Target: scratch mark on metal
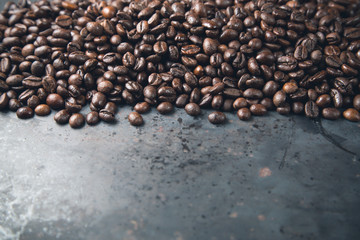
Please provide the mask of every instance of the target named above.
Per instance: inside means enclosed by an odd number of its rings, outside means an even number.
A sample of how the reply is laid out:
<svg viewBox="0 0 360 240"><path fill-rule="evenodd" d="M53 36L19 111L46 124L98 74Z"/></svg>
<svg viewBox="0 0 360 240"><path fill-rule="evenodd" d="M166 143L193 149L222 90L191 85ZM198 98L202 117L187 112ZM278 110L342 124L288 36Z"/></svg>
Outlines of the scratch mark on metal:
<svg viewBox="0 0 360 240"><path fill-rule="evenodd" d="M325 130L322 124L321 119L315 119L314 122L315 125L318 129L321 135L328 141L334 145L338 148L349 154L353 155L354 158L357 159L357 155L356 153L349 150L343 146L337 141L334 139L332 135Z"/></svg>
<svg viewBox="0 0 360 240"><path fill-rule="evenodd" d="M291 129L291 133L289 137L288 138L288 144L287 144L285 149L284 152L282 159L279 166L279 170L280 170L284 167L286 160L286 158L288 150L292 144L292 141L294 137L295 132L294 130L295 122L292 116L291 118L292 124Z"/></svg>

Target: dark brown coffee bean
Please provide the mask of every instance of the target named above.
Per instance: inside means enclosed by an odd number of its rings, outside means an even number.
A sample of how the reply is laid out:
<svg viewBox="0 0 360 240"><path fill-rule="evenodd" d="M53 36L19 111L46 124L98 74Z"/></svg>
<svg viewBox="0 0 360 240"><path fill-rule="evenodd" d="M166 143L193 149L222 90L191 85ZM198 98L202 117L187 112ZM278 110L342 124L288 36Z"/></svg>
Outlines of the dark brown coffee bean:
<svg viewBox="0 0 360 240"><path fill-rule="evenodd" d="M33 109L40 104L40 100L38 96L34 95L33 95L28 99L27 100L27 106Z"/></svg>
<svg viewBox="0 0 360 240"><path fill-rule="evenodd" d="M8 107L9 101L10 100L7 94L6 93L2 93L4 94L1 94L0 99L0 110L2 110Z"/></svg>
<svg viewBox="0 0 360 240"><path fill-rule="evenodd" d="M343 117L348 120L354 122L359 122L360 120L360 115L359 111L355 110L357 109L351 108L346 109L343 113Z"/></svg>
<svg viewBox="0 0 360 240"><path fill-rule="evenodd" d="M99 113L95 111L91 111L93 112L89 112L86 116L86 120L85 118L87 124L92 126L97 124L100 120L99 115Z"/></svg>
<svg viewBox="0 0 360 240"><path fill-rule="evenodd" d="M281 91L277 91L274 95L273 98L273 102L276 107L278 107L283 106L286 102L287 98L286 94L283 90L279 90Z"/></svg>
<svg viewBox="0 0 360 240"><path fill-rule="evenodd" d="M194 88L198 86L198 80L196 76L194 76L196 75L190 72L186 72L184 76L184 78L186 82L190 87Z"/></svg>
<svg viewBox="0 0 360 240"><path fill-rule="evenodd" d="M68 123L71 115L67 112L67 110L63 109L65 110L61 110L54 115L54 120L59 124L64 124Z"/></svg>
<svg viewBox="0 0 360 240"><path fill-rule="evenodd" d="M205 54L209 55L209 56L213 54L217 51L217 47L219 46L219 42L216 40L209 38L205 38L203 44L203 50Z"/></svg>
<svg viewBox="0 0 360 240"><path fill-rule="evenodd" d="M288 103L284 104L283 106L279 107L276 108L276 110L279 114L284 115L288 115L290 113L291 109L290 104Z"/></svg>
<svg viewBox="0 0 360 240"><path fill-rule="evenodd" d="M304 103L300 102L293 102L292 107L292 111L296 114L302 114L304 111Z"/></svg>
<svg viewBox="0 0 360 240"><path fill-rule="evenodd" d="M45 116L50 114L51 112L51 111L50 107L46 104L41 104L37 106L36 107L34 110L35 114L39 116Z"/></svg>
<svg viewBox="0 0 360 240"><path fill-rule="evenodd" d="M254 88L249 88L244 91L243 96L246 98L255 99L259 99L263 98L263 94L262 91Z"/></svg>
<svg viewBox="0 0 360 240"><path fill-rule="evenodd" d="M212 98L211 107L216 110L220 110L224 104L224 99L222 95L216 95Z"/></svg>
<svg viewBox="0 0 360 240"><path fill-rule="evenodd" d="M239 97L241 98L237 98L233 103L233 108L236 110L240 110L238 109L244 108L248 106L248 104L245 98Z"/></svg>
<svg viewBox="0 0 360 240"><path fill-rule="evenodd" d="M17 117L21 119L28 119L33 117L34 115L34 111L29 107L20 107L16 112Z"/></svg>
<svg viewBox="0 0 360 240"><path fill-rule="evenodd" d="M21 106L22 108L22 106L21 102L17 99L9 99L8 105L9 109L9 110L14 112L18 110Z"/></svg>
<svg viewBox="0 0 360 240"><path fill-rule="evenodd" d="M56 18L55 23L61 27L65 27L64 28L71 26L69 25L72 25L72 18L69 16L65 15L61 15Z"/></svg>
<svg viewBox="0 0 360 240"><path fill-rule="evenodd" d="M240 120L247 121L251 118L251 112L248 108L244 107L242 108L241 108L237 111L237 115Z"/></svg>
<svg viewBox="0 0 360 240"><path fill-rule="evenodd" d="M134 107L134 110L139 113L142 114L146 113L150 111L151 107L147 102L139 102L141 103L137 103Z"/></svg>
<svg viewBox="0 0 360 240"><path fill-rule="evenodd" d="M96 36L98 36L102 35L104 29L102 25L100 23L96 22L89 22L86 24L86 28L88 31Z"/></svg>
<svg viewBox="0 0 360 240"><path fill-rule="evenodd" d="M169 114L173 112L174 110L174 106L169 102L164 102L160 103L157 107L158 112L161 114Z"/></svg>
<svg viewBox="0 0 360 240"><path fill-rule="evenodd" d="M22 79L23 81L24 77L25 76L21 75L15 74L17 75L12 75L7 78L6 79L6 84L10 86L18 86L22 84Z"/></svg>
<svg viewBox="0 0 360 240"><path fill-rule="evenodd" d="M319 115L319 109L315 102L311 101L308 101L305 105L305 113L307 117L312 118L317 118Z"/></svg>
<svg viewBox="0 0 360 240"><path fill-rule="evenodd" d="M354 97L353 101L353 105L356 110L360 111L360 94L358 94Z"/></svg>
<svg viewBox="0 0 360 240"><path fill-rule="evenodd" d="M322 111L322 116L327 119L332 120L336 120L340 118L341 114L341 113L338 109L334 108L324 108Z"/></svg>
<svg viewBox="0 0 360 240"><path fill-rule="evenodd" d="M193 116L197 116L201 114L201 110L198 104L194 103L189 103L185 106L185 110L188 115Z"/></svg>
<svg viewBox="0 0 360 240"><path fill-rule="evenodd" d="M250 106L250 112L254 115L258 116L262 116L266 114L267 112L266 108L264 108L266 107L260 104L254 104Z"/></svg>
<svg viewBox="0 0 360 240"><path fill-rule="evenodd" d="M210 123L215 124L222 124L226 122L226 116L223 112L215 111L217 112L213 112L208 115L208 119Z"/></svg>
<svg viewBox="0 0 360 240"><path fill-rule="evenodd" d="M99 114L99 118L103 121L109 123L114 122L115 120L115 116L113 112L111 111L106 110L108 109L103 109L101 110L100 110Z"/></svg>
<svg viewBox="0 0 360 240"><path fill-rule="evenodd" d="M180 94L182 95L178 96L175 102L175 106L179 108L184 108L189 101L189 96L186 94Z"/></svg>
<svg viewBox="0 0 360 240"><path fill-rule="evenodd" d="M74 113L74 115L73 113L69 119L69 123L70 127L75 128L81 128L85 123L85 118L82 114L78 113Z"/></svg>
<svg viewBox="0 0 360 240"><path fill-rule="evenodd" d="M58 94L54 93L52 93L48 95L46 99L46 104L51 107L51 108L56 110L64 107L64 101L62 97Z"/></svg>
<svg viewBox="0 0 360 240"><path fill-rule="evenodd" d="M324 108L329 106L331 103L331 98L329 94L323 94L321 95L317 98L316 103L320 108Z"/></svg>
<svg viewBox="0 0 360 240"><path fill-rule="evenodd" d="M144 122L142 116L137 112L131 112L128 117L128 120L131 125L135 126L139 126L143 125Z"/></svg>

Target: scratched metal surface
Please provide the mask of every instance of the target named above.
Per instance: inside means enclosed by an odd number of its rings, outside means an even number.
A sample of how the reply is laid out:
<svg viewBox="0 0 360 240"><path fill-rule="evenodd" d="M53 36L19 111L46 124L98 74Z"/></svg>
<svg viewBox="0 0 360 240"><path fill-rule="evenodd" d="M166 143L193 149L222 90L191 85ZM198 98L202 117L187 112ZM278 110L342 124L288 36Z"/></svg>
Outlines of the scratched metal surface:
<svg viewBox="0 0 360 240"><path fill-rule="evenodd" d="M36 117L30 120L20 120L12 113L0 113L0 239L62 239L165 239L285 239L360 239L360 174L359 159L360 125L340 120L335 122L325 120L317 124L303 117L285 117L274 113L245 122L240 122L234 114L227 114L230 123L219 127L209 124L205 114L195 119L186 115L182 109L169 116L161 116L154 110L144 116L146 124L140 128L130 127L125 118L131 109L123 106L117 115L118 123L111 125L102 123L97 126L74 130L67 126L59 126L49 117Z"/></svg>

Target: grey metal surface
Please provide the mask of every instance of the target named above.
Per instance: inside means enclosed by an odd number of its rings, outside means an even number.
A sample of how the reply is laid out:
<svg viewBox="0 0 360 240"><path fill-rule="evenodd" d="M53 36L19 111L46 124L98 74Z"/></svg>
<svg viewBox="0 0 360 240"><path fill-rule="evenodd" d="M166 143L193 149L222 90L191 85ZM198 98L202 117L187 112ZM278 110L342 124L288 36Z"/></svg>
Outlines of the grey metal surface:
<svg viewBox="0 0 360 240"><path fill-rule="evenodd" d="M123 106L117 115L118 122L113 125L102 123L95 127L88 126L76 131L67 126L59 126L52 119L54 113L49 117L36 117L30 120L20 120L12 113L0 113L0 239L139 239L185 239L345 239L360 239L360 175L359 158L360 124L343 121L322 121L323 128L306 118L293 116L287 117L272 113L265 117L257 117L248 122L240 122L234 114L227 114L230 122L223 126L212 126L206 119L208 112L195 119L186 115L182 109L169 116L161 116L153 109L151 113L144 115L145 125L137 128L131 127L125 119L131 109Z"/></svg>

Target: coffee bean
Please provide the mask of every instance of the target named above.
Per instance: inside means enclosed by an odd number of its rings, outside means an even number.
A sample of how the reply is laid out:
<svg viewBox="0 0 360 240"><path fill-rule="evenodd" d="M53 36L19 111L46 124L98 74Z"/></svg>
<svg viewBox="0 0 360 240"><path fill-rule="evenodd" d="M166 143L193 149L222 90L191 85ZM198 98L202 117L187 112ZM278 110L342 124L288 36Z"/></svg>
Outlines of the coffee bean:
<svg viewBox="0 0 360 240"><path fill-rule="evenodd" d="M143 125L144 122L142 116L137 112L131 112L128 117L128 120L131 125L135 126L139 126Z"/></svg>
<svg viewBox="0 0 360 240"><path fill-rule="evenodd" d="M319 115L319 109L315 102L311 101L308 101L305 105L305 113L307 117L312 118L317 118Z"/></svg>
<svg viewBox="0 0 360 240"><path fill-rule="evenodd" d="M360 94L358 94L354 97L353 101L353 105L356 110L360 111Z"/></svg>
<svg viewBox="0 0 360 240"><path fill-rule="evenodd" d="M0 99L0 110L2 110L8 107L9 101L10 100L7 94L6 93L2 93L4 94L1 94Z"/></svg>
<svg viewBox="0 0 360 240"><path fill-rule="evenodd" d="M34 111L29 107L20 107L16 112L17 117L21 119L28 119L33 117L34 115Z"/></svg>
<svg viewBox="0 0 360 240"><path fill-rule="evenodd" d="M341 114L341 113L338 109L334 108L324 108L322 111L322 116L327 119L331 120L335 120L340 118Z"/></svg>
<svg viewBox="0 0 360 240"><path fill-rule="evenodd" d="M357 109L351 108L346 109L343 113L343 117L348 120L354 122L359 122L360 120L360 115L359 111L355 110Z"/></svg>
<svg viewBox="0 0 360 240"><path fill-rule="evenodd" d="M70 127L75 128L81 128L85 123L85 118L82 114L78 113L74 113L74 115L73 113L69 119L69 123Z"/></svg>
<svg viewBox="0 0 360 240"><path fill-rule="evenodd" d="M262 116L266 114L267 112L266 108L264 108L266 107L260 104L254 104L250 106L250 112L254 115L258 116Z"/></svg>
<svg viewBox="0 0 360 240"><path fill-rule="evenodd" d="M246 121L250 119L251 117L251 112L248 108L244 107L242 108L241 108L237 111L237 115L240 120Z"/></svg>
<svg viewBox="0 0 360 240"><path fill-rule="evenodd" d="M188 115L193 116L197 116L201 114L201 110L198 104L194 103L189 103L185 106L185 110Z"/></svg>
<svg viewBox="0 0 360 240"><path fill-rule="evenodd" d="M88 31L96 36L100 36L103 32L104 28L103 27L100 23L96 22L89 22L86 24L86 28Z"/></svg>
<svg viewBox="0 0 360 240"><path fill-rule="evenodd" d="M41 104L37 106L36 107L34 110L35 114L39 116L45 116L50 114L51 112L51 111L50 107L46 104Z"/></svg>
<svg viewBox="0 0 360 240"><path fill-rule="evenodd" d="M150 111L151 107L147 102L139 102L141 103L137 103L134 107L134 110L139 113L142 114L146 113Z"/></svg>
<svg viewBox="0 0 360 240"><path fill-rule="evenodd" d="M100 120L99 115L99 113L95 111L93 111L89 112L86 116L86 120L85 118L87 124L92 126L97 124Z"/></svg>
<svg viewBox="0 0 360 240"><path fill-rule="evenodd" d="M160 103L157 107L157 109L160 114L169 114L173 112L174 110L174 109L173 105L169 102L164 102Z"/></svg>
<svg viewBox="0 0 360 240"><path fill-rule="evenodd" d="M213 54L217 51L217 47L219 46L219 42L217 40L209 38L205 38L203 42L203 50L205 54L209 55L209 56Z"/></svg>
<svg viewBox="0 0 360 240"><path fill-rule="evenodd" d="M109 18L109 19L114 17L116 13L116 11L115 7L111 6L107 6L103 8L101 12L102 14L105 18Z"/></svg>
<svg viewBox="0 0 360 240"><path fill-rule="evenodd" d="M100 110L99 114L99 118L105 122L106 122L110 123L115 121L115 116L113 112L106 109L101 109L103 110Z"/></svg>
<svg viewBox="0 0 360 240"><path fill-rule="evenodd" d="M58 94L54 93L52 93L48 95L46 99L46 104L51 107L51 108L55 110L60 109L64 107L64 101L62 97Z"/></svg>
<svg viewBox="0 0 360 240"><path fill-rule="evenodd" d="M215 111L217 112L213 112L208 115L208 119L210 123L215 124L222 124L226 122L226 116L223 112Z"/></svg>

